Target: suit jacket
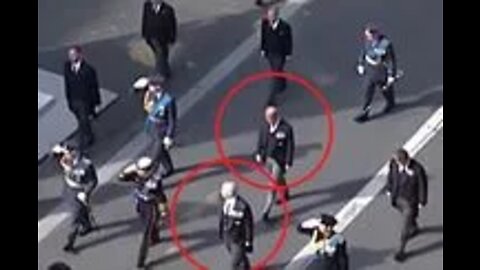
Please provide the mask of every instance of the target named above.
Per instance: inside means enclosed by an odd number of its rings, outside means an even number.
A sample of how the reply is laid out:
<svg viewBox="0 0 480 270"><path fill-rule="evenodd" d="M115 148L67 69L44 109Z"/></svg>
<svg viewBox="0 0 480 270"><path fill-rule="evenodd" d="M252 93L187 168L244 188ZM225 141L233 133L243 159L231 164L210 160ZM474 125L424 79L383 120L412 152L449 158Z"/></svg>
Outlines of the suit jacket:
<svg viewBox="0 0 480 270"><path fill-rule="evenodd" d="M156 40L162 45L171 44L176 41L177 27L175 12L172 6L171 6L165 2L163 2L160 9L158 13L154 11L152 2L147 0L144 4L143 8L142 25L142 37L147 40L151 39Z"/></svg>
<svg viewBox="0 0 480 270"><path fill-rule="evenodd" d="M281 167L292 166L293 162L293 158L295 149L294 142L294 134L292 126L288 122L282 118L279 123L277 129L272 133L270 133L270 127L268 123L264 122L260 129L257 147L257 154L261 155L262 161L266 161L266 157L270 157L277 161Z"/></svg>
<svg viewBox="0 0 480 270"><path fill-rule="evenodd" d="M289 24L280 18L277 28L274 30L269 23L265 18L262 22L261 31L261 50L264 51L267 57L274 55L279 56L290 56L292 53L292 37L291 28Z"/></svg>
<svg viewBox="0 0 480 270"><path fill-rule="evenodd" d="M77 73L72 70L72 65L68 60L64 65L64 75L65 91L68 105L70 110L74 110L77 104L81 104L86 107L89 113L93 113L95 107L101 104L100 92L99 91L99 85L96 70L86 62L83 60Z"/></svg>
<svg viewBox="0 0 480 270"><path fill-rule="evenodd" d="M392 203L395 204L395 203L399 197L406 199L409 202L416 207L418 204L427 205L428 193L427 175L423 166L418 161L411 159L407 167L409 172L402 174L399 170L399 165L395 160L391 160L389 166L387 189L391 194Z"/></svg>
<svg viewBox="0 0 480 270"><path fill-rule="evenodd" d="M220 239L227 241L231 241L236 243L243 244L246 242L253 244L254 222L252 211L250 205L241 196L237 196L236 199L235 204L233 208L235 212L240 213L239 216L229 216L224 213L223 208L223 204L219 217L219 235Z"/></svg>

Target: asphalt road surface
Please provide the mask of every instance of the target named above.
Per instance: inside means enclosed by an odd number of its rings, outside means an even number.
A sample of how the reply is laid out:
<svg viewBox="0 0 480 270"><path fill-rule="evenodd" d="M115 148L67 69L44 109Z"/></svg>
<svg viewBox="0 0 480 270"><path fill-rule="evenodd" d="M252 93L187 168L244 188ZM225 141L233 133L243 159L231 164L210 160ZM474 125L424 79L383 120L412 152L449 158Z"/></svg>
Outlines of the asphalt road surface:
<svg viewBox="0 0 480 270"><path fill-rule="evenodd" d="M376 0L348 1L314 1L304 5L290 20L294 33L294 59L287 64L287 70L300 74L320 87L333 109L336 135L332 153L323 171L308 183L293 190L290 205L293 220L288 232L287 244L269 265L269 269L282 269L308 240L293 231L297 222L322 212L335 213L365 185L396 148L402 145L443 102L443 2L435 0L390 2ZM141 1L65 1L60 4L56 1L42 0L39 4L38 66L58 73L68 44L83 43L89 59L98 67L102 83L107 88L120 93L120 100L103 114L95 125L99 139L91 154L98 167L107 164L113 154L141 130L142 114L138 97L127 92L130 83L139 75L147 73L150 68L148 52L141 44L138 34ZM391 254L397 245L394 224L398 216L380 195L345 231L351 246L352 269L442 269L442 227L443 135L439 134L420 155L432 176L432 201L422 213L421 222L428 230L409 245L414 255L402 267L391 262ZM192 86L254 31L254 24L259 12L249 1L218 0L200 1L180 1L174 1L180 22L180 40L173 58L174 77L171 89L179 99ZM93 195L96 219L104 229L77 241L81 251L79 255L65 255L61 249L66 240L68 221L62 223L38 245L38 269L45 269L48 264L57 259L65 260L76 269L134 269L140 236L139 223L134 212L130 186L118 184L113 178ZM400 66L407 74L397 87L399 107L392 113L362 125L357 124L351 119L359 111L363 93L359 92L359 81L354 69L360 44L359 40L362 24L371 21L378 22L394 42ZM178 206L177 219L183 244L194 252L194 257L213 269L225 269L229 256L216 237L218 205L217 190L221 181L232 178L222 166L203 171L183 192ZM255 50L247 59L205 96L180 120L178 140L181 146L172 151L175 165L181 172L166 180L167 192L170 196L186 171L200 162L216 157L213 135L213 123L216 106L229 87L247 75L268 68L266 63ZM298 85L290 83L281 106L282 114L294 125L297 147L294 166L288 175L289 179L303 175L318 159L325 149L327 129L324 110ZM255 148L256 136L268 90L268 81L251 84L235 98L227 111L222 129L228 155L250 158ZM51 161L47 161L38 168L38 219L48 218L49 213L61 200L61 179ZM173 246L169 232L165 229L162 233L163 243L151 250L148 261L152 269L192 269ZM267 253L279 233L279 221L268 227L259 221L256 229L255 252L251 257L254 262ZM253 204L255 217L258 222L266 194L241 184L240 191ZM380 111L384 101L378 98L374 107ZM281 218L281 209L273 209L273 217ZM246 170L245 174L261 180L260 176ZM373 237L374 232L381 236Z"/></svg>

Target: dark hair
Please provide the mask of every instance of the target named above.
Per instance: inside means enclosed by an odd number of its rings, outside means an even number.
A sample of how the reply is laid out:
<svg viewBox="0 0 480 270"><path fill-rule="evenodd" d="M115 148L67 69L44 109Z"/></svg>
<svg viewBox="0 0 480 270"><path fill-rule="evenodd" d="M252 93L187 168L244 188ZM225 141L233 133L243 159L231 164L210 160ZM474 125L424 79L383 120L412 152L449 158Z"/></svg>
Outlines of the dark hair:
<svg viewBox="0 0 480 270"><path fill-rule="evenodd" d="M380 37L382 34L378 26L372 23L368 23L365 27L365 31L367 31L372 34L373 37L376 38Z"/></svg>
<svg viewBox="0 0 480 270"><path fill-rule="evenodd" d="M397 150L396 153L397 157L404 159L409 159L409 155L407 151L405 149L401 148Z"/></svg>
<svg viewBox="0 0 480 270"><path fill-rule="evenodd" d="M70 266L63 262L56 262L52 264L48 267L48 270L72 270L72 268Z"/></svg>

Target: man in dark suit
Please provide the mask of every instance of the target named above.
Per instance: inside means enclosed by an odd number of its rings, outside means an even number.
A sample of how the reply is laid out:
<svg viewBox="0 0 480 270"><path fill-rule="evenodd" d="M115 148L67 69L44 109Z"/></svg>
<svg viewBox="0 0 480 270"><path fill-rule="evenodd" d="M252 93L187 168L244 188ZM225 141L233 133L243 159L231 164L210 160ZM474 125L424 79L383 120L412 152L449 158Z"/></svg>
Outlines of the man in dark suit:
<svg viewBox="0 0 480 270"><path fill-rule="evenodd" d="M155 163L161 162L163 171L160 177L165 178L173 174L174 170L173 163L169 151L173 147L174 143L173 139L175 134L177 117L176 100L167 92L163 86L164 82L161 77L154 77L150 79L148 91L145 93L144 102L144 108L148 114L145 125L146 130L152 139L154 144L152 148L153 152L152 156Z"/></svg>
<svg viewBox="0 0 480 270"><path fill-rule="evenodd" d="M224 241L227 249L232 257L230 270L250 270L250 265L249 260L246 254L253 252L253 227L254 221L252 211L250 206L246 200L237 194L236 186L234 182L229 181L222 183L220 193L223 203L219 221L219 238Z"/></svg>
<svg viewBox="0 0 480 270"><path fill-rule="evenodd" d="M272 7L267 12L267 19L262 20L261 33L261 52L262 56L266 57L268 61L272 71L279 72L283 72L285 63L292 55L292 34L290 25L286 22L278 17L278 7ZM286 89L286 80L281 78L272 80L272 87L268 103L271 105L275 103L276 95Z"/></svg>
<svg viewBox="0 0 480 270"><path fill-rule="evenodd" d="M142 36L150 47L155 55L156 63L156 71L166 79L170 78L171 72L168 61L169 53L169 47L174 44L176 40L177 26L174 8L162 0L146 0L143 7L142 28Z"/></svg>
<svg viewBox="0 0 480 270"><path fill-rule="evenodd" d="M414 236L418 233L418 225L416 220L418 216L419 209L423 207L427 204L428 190L427 179L427 175L423 166L417 161L409 157L408 152L403 149L399 149L392 160L390 161L389 168L387 188L387 192L391 199L392 206L401 212L403 219L403 223L400 242L400 247L395 256L395 260L402 261L406 258L405 248L408 239Z"/></svg>
<svg viewBox="0 0 480 270"><path fill-rule="evenodd" d="M277 184L283 189L281 196L285 196L286 201L289 199L289 193L286 186L285 175L286 171L293 165L294 149L294 134L292 126L284 119L280 116L276 107L270 106L265 109L265 118L266 122L262 125L260 129L257 147L256 161L260 163L264 163L267 169L271 174L273 178L277 180ZM277 193L276 191L272 191L268 195L262 218L265 222L269 220L269 213L271 209Z"/></svg>
<svg viewBox="0 0 480 270"><path fill-rule="evenodd" d="M91 126L90 117L96 117L96 107L100 105L101 103L97 74L95 69L85 61L80 47L76 46L69 49L68 54L69 61L66 62L64 66L64 74L65 90L68 107L75 116L77 120L79 129L79 147L82 151L87 147L94 143L94 137Z"/></svg>

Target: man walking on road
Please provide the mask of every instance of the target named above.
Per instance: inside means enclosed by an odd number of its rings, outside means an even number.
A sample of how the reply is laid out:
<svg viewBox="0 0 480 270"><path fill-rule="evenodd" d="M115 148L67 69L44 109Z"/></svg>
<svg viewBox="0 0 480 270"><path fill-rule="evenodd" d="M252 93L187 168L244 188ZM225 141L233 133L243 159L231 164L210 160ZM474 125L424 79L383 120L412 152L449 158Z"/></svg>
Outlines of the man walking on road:
<svg viewBox="0 0 480 270"><path fill-rule="evenodd" d="M143 37L152 50L155 56L156 66L156 72L161 75L166 79L171 78L171 71L168 60L170 47L176 42L177 24L175 12L172 6L162 0L146 0L143 7L142 28L141 32Z"/></svg>
<svg viewBox="0 0 480 270"><path fill-rule="evenodd" d="M267 19L262 20L261 33L261 53L263 57L266 57L269 63L271 70L275 72L283 72L286 60L289 60L292 54L292 34L290 25L285 21L278 17L279 9L276 7L272 7L267 12ZM274 105L276 102L276 98L278 94L286 89L286 80L282 78L273 78L270 95L268 102L268 105Z"/></svg>
<svg viewBox="0 0 480 270"><path fill-rule="evenodd" d="M255 157L257 162L265 164L267 169L280 187L284 187L281 196L283 195L287 201L289 198L289 192L286 186L285 174L292 165L293 164L294 150L294 132L292 126L284 119L280 115L276 107L270 106L265 109L265 118L266 122L262 124L260 129L257 147L257 152ZM277 194L277 191L273 190L267 196L267 200L263 212L262 218L265 222L269 221L269 214Z"/></svg>
<svg viewBox="0 0 480 270"><path fill-rule="evenodd" d="M250 206L246 200L237 194L237 189L234 182L229 181L222 183L220 193L223 203L222 210L220 215L219 230L219 236L221 240L223 240L228 251L232 257L230 270L250 270L250 265L247 253L253 252L253 241L254 221L252 211Z"/></svg>
<svg viewBox="0 0 480 270"><path fill-rule="evenodd" d="M64 72L65 92L69 110L74 114L78 123L79 137L79 147L81 151L90 146L94 143L94 135L91 128L90 117L96 117L96 109L101 103L98 80L96 70L84 60L81 48L76 46L69 49L68 54L69 61L66 62L64 66Z"/></svg>
<svg viewBox="0 0 480 270"><path fill-rule="evenodd" d="M394 108L395 102L393 84L396 79L397 75L396 58L392 42L374 26L367 26L364 32L365 44L358 61L357 71L359 75L363 76L362 90L365 94L365 101L361 112L354 120L358 122L364 122L369 120L372 103L376 88L380 88L387 103L382 113L388 113Z"/></svg>
<svg viewBox="0 0 480 270"><path fill-rule="evenodd" d="M408 152L403 149L399 149L392 160L390 161L387 188L387 193L390 197L392 206L402 213L403 220L400 241L400 246L395 256L395 260L402 262L406 259L405 249L408 239L418 234L418 227L417 220L419 209L423 207L427 204L428 190L427 179L427 175L423 166L417 161L409 157Z"/></svg>
<svg viewBox="0 0 480 270"><path fill-rule="evenodd" d="M84 236L97 229L91 213L90 198L93 191L98 184L98 179L96 171L91 161L80 153L77 149L67 146L56 145L53 150L53 154L57 157L64 172L64 178L66 186L65 194L72 208L72 217L71 230L69 234L67 243L64 247L64 251L75 253L76 251L74 247L75 241L78 236Z"/></svg>
<svg viewBox="0 0 480 270"><path fill-rule="evenodd" d="M153 150L154 152L152 156L155 163L161 163L163 171L161 175L164 179L175 172L169 150L172 148L174 143L173 138L175 133L177 117L176 104L175 100L163 87L164 81L159 77L153 77L149 83L149 88L144 97L144 108L148 114L145 125L147 133L150 135L153 141Z"/></svg>

